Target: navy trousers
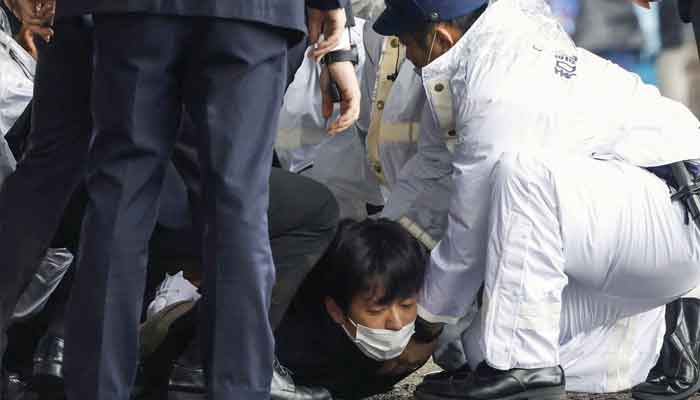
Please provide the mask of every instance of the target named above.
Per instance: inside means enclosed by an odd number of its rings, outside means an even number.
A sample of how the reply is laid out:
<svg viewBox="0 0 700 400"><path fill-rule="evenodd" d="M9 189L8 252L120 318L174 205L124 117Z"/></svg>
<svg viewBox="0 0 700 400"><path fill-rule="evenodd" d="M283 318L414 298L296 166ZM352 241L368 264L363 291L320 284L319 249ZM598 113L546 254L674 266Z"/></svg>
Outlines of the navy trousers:
<svg viewBox="0 0 700 400"><path fill-rule="evenodd" d="M0 252L2 259L0 270L0 357L5 349L5 330L20 293L34 274L59 224L65 208L76 186L82 181L90 136L91 120L89 111L92 46L89 22L81 18L58 20L55 26L55 36L49 45L38 41L40 57L36 68L31 130L26 140L24 155L18 162L16 171L6 179L0 190Z"/></svg>
<svg viewBox="0 0 700 400"><path fill-rule="evenodd" d="M202 336L210 399L268 399L274 344L267 315L274 276L267 226L268 188L273 143L287 70L287 41L283 31L250 22L220 19L175 17L133 14L95 15L92 107L95 137L89 155L86 181L88 201L83 227L77 273L67 315L65 380L68 400L128 400L137 367L137 333L146 272L147 243L155 225L165 168L173 149L183 107L191 117L198 136L203 188L203 306Z"/></svg>

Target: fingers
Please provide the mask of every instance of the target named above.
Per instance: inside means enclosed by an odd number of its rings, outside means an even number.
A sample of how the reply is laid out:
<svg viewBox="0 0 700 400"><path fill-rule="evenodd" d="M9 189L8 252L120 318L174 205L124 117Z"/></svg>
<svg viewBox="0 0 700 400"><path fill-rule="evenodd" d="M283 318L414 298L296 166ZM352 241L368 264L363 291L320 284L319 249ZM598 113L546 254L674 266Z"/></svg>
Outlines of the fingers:
<svg viewBox="0 0 700 400"><path fill-rule="evenodd" d="M9 2L13 5L12 11L22 23L32 25L43 25L53 20L55 9L55 0L49 0L39 1L33 0L13 0Z"/></svg>
<svg viewBox="0 0 700 400"><path fill-rule="evenodd" d="M23 27L19 35L18 41L21 46L36 60L38 56L38 52L34 40L34 35L31 29L27 29Z"/></svg>
<svg viewBox="0 0 700 400"><path fill-rule="evenodd" d="M307 22L309 33L309 41L312 45L318 42L323 26L323 18L321 10L310 8L308 10L308 24Z"/></svg>
<svg viewBox="0 0 700 400"><path fill-rule="evenodd" d="M52 27L33 25L24 25L22 29L27 31L34 35L40 36L45 42L49 43L54 33Z"/></svg>
<svg viewBox="0 0 700 400"><path fill-rule="evenodd" d="M324 67L321 72L320 83L322 99L322 115L326 120L331 117L333 110L333 103L331 93L329 72L327 67Z"/></svg>
<svg viewBox="0 0 700 400"><path fill-rule="evenodd" d="M323 11L310 8L308 25L310 42L315 45L308 55L318 61L324 55L335 48L341 39L346 22L346 17L344 9L338 9ZM321 32L323 32L323 40L319 41Z"/></svg>
<svg viewBox="0 0 700 400"><path fill-rule="evenodd" d="M333 50L337 45L343 33L343 28L341 25L340 29L335 29L335 27L331 27L330 28L328 24L324 24L324 39L318 43L316 47L310 52L311 56L317 61L321 59L324 55Z"/></svg>
<svg viewBox="0 0 700 400"><path fill-rule="evenodd" d="M336 62L327 67L329 75L337 85L341 95L340 114L328 127L328 133L334 135L347 129L359 118L361 96L358 83L353 64L349 62Z"/></svg>

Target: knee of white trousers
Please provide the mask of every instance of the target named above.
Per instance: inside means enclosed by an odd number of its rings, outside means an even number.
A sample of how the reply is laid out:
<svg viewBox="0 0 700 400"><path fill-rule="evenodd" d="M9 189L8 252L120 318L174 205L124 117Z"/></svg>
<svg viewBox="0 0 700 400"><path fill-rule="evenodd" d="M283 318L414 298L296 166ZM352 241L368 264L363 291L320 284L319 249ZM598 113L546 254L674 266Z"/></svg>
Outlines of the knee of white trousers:
<svg viewBox="0 0 700 400"><path fill-rule="evenodd" d="M492 366L499 369L548 367L559 364L558 353L559 322L561 310L561 293L568 280L563 271L564 264L560 226L555 188L546 160L538 156L520 153L503 153L492 172L492 208L489 220L489 234L487 248L483 326L483 345L486 361Z"/></svg>
<svg viewBox="0 0 700 400"><path fill-rule="evenodd" d="M522 183L532 180L547 179L549 174L544 161L542 157L523 153L506 152L501 155L495 165L491 176L494 186L511 185L515 183Z"/></svg>

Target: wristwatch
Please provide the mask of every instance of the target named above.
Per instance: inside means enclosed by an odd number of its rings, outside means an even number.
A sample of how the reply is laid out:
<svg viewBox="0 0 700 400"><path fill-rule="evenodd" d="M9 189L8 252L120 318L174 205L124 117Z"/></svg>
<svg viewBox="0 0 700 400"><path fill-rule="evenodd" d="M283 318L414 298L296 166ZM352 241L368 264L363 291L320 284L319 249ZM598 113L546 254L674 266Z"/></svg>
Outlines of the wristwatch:
<svg viewBox="0 0 700 400"><path fill-rule="evenodd" d="M356 66L359 62L359 57L358 53L357 46L353 44L349 50L338 50L332 51L328 53L322 58L322 62L327 65L339 62L349 61Z"/></svg>

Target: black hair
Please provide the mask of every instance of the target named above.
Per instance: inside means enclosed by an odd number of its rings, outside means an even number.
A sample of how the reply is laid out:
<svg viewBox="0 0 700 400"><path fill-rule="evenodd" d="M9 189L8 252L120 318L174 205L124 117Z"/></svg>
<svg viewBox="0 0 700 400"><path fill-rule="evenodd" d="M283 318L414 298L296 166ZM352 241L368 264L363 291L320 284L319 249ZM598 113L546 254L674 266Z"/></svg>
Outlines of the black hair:
<svg viewBox="0 0 700 400"><path fill-rule="evenodd" d="M445 23L453 26L459 30L464 34L477 20L484 12L489 4L487 3L467 14L448 21L436 22L425 22L416 26L413 35L418 41L426 46L430 46L431 34L436 26L441 23Z"/></svg>
<svg viewBox="0 0 700 400"><path fill-rule="evenodd" d="M390 220L381 218L376 220L368 219L361 222L346 220L340 222L335 238L319 262L319 271L322 277L320 281L323 295L332 298L344 312L348 313L353 297L359 294L367 294L371 297L376 296L377 291L383 289L383 294L377 303L387 304L413 296L421 289L424 281L427 258L427 250L410 233L399 224Z"/></svg>

